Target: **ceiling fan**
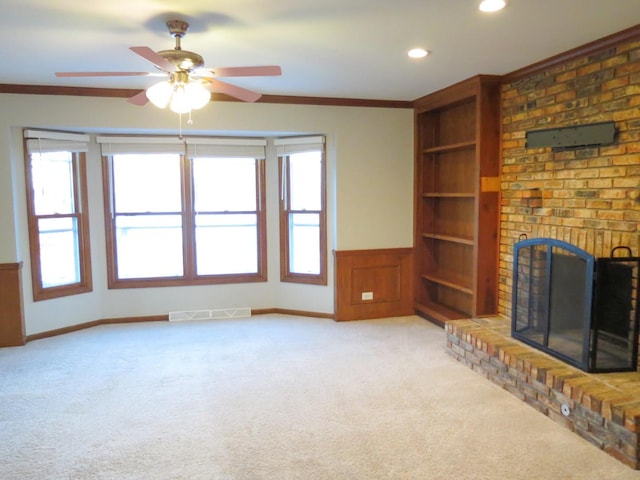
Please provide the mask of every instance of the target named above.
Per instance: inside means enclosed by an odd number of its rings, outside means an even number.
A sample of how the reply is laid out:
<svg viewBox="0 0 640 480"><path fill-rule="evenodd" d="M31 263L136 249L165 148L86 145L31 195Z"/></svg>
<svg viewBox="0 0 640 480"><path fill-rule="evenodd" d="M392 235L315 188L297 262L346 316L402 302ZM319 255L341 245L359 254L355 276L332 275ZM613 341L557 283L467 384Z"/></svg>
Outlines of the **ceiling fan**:
<svg viewBox="0 0 640 480"><path fill-rule="evenodd" d="M187 22L179 20L171 20L166 23L170 33L175 39L175 48L171 50L163 50L156 52L145 46L129 47L132 51L149 61L165 75L168 76L168 80L156 84L128 99L134 105L145 105L149 100L161 109L168 106L177 113L186 113L194 109L201 108L209 102L211 91L223 93L246 102L255 102L261 97L259 93L218 80L218 77L253 76L274 76L281 75L281 68L277 66L256 66L213 68L205 68L203 58L199 54L181 49L181 41L190 26ZM56 77L144 76L154 76L158 73L144 72L55 72Z"/></svg>

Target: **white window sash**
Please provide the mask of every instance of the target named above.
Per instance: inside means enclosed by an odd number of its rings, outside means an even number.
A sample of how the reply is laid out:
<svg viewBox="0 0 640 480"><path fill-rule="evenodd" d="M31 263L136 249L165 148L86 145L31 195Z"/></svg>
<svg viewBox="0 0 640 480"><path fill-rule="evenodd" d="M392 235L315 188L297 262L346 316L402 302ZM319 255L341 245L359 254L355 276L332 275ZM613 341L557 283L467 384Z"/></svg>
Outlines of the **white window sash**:
<svg viewBox="0 0 640 480"><path fill-rule="evenodd" d="M188 158L204 158L213 157L236 158L245 158L266 159L266 145L267 143L265 139L251 138L193 138L188 140L187 147L187 152Z"/></svg>
<svg viewBox="0 0 640 480"><path fill-rule="evenodd" d="M322 151L325 143L325 136L313 136L311 137L296 137L278 138L273 141L276 148L277 156L283 156L298 153L302 153L314 151Z"/></svg>
<svg viewBox="0 0 640 480"><path fill-rule="evenodd" d="M44 131L27 129L23 131L23 135L26 140L26 145L27 153L45 153L66 151L69 152L87 152L90 139L88 135L64 132Z"/></svg>
<svg viewBox="0 0 640 480"><path fill-rule="evenodd" d="M167 153L186 154L188 158L218 157L231 158L253 158L262 159L266 158L266 140L249 138L204 138L198 137L190 138L185 142L175 137L136 137L98 136L97 141L101 146L103 156L108 156L116 154L157 153Z"/></svg>
<svg viewBox="0 0 640 480"><path fill-rule="evenodd" d="M98 136L96 140L101 146L102 156L111 156L117 154L184 154L185 148L183 141L175 137L151 137L133 136L129 137L111 136Z"/></svg>

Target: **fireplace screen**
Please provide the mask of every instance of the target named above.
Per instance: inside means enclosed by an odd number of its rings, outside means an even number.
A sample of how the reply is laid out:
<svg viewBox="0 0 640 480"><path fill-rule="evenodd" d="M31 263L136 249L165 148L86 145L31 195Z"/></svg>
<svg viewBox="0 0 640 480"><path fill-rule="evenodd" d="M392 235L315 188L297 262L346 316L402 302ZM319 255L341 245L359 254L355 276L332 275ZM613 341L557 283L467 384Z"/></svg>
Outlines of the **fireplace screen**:
<svg viewBox="0 0 640 480"><path fill-rule="evenodd" d="M553 239L541 238L517 242L514 251L513 299L512 306L512 336L587 372L635 371L637 367L638 335L638 278L640 258L628 256L604 258L596 258L571 244Z"/></svg>

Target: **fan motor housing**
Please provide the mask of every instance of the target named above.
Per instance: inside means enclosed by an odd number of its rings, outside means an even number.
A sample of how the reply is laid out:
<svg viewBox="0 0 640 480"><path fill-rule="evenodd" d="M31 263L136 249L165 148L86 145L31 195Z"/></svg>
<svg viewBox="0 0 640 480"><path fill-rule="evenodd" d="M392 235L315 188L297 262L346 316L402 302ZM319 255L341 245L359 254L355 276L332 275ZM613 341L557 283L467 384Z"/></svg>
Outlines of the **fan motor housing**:
<svg viewBox="0 0 640 480"><path fill-rule="evenodd" d="M197 68L204 67L204 62L203 57L194 52L178 49L174 49L172 50L163 50L156 53L161 56L175 66L180 70L188 71Z"/></svg>

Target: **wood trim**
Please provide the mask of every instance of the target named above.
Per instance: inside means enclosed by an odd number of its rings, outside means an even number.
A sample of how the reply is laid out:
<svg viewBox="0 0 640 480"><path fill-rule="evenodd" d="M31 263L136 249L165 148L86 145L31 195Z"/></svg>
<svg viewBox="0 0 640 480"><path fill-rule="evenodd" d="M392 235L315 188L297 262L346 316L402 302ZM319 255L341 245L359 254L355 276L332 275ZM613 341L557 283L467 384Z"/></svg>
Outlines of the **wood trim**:
<svg viewBox="0 0 640 480"><path fill-rule="evenodd" d="M310 317L318 318L335 319L335 315L332 313L323 313L307 311L291 309L273 308L266 309L252 309L252 315L275 314L280 314Z"/></svg>
<svg viewBox="0 0 640 480"><path fill-rule="evenodd" d="M423 112L439 108L445 106L452 106L451 98L455 98L462 103L478 94L482 85L495 84L499 84L502 80L503 76L491 75L477 75L475 76L417 99L413 102L416 115Z"/></svg>
<svg viewBox="0 0 640 480"><path fill-rule="evenodd" d="M16 263L0 263L0 271L7 270L13 271L14 270L20 270L22 266L22 262L18 262Z"/></svg>
<svg viewBox="0 0 640 480"><path fill-rule="evenodd" d="M501 178L498 176L492 176L490 177L481 177L481 192L500 192L500 182Z"/></svg>
<svg viewBox="0 0 640 480"><path fill-rule="evenodd" d="M25 334L24 313L21 276L22 262L17 263L8 263L0 264L0 347L20 346L25 344Z"/></svg>
<svg viewBox="0 0 640 480"><path fill-rule="evenodd" d="M47 338L82 330L102 325L113 324L132 323L158 321L168 321L169 319L168 315L152 315L154 316L132 317L128 317L104 319L96 320L79 324L29 335L25 338L27 342L35 340Z"/></svg>
<svg viewBox="0 0 640 480"><path fill-rule="evenodd" d="M304 105L331 106L365 107L380 108L388 108L413 109L413 101L391 100L381 100L365 99L347 98L325 97L299 96L263 95L257 103L297 104Z"/></svg>
<svg viewBox="0 0 640 480"><path fill-rule="evenodd" d="M102 325L149 322L160 321L169 321L169 315L150 315L150 316L110 318L91 321L75 325L52 330L26 336L20 345L24 345L25 342L47 338L74 332ZM252 315L273 314L281 314L310 317L319 318L334 319L334 314L330 313L324 313L296 310L276 308L269 308L267 309L252 309ZM4 268L0 263L0 271ZM0 346L9 346L4 344Z"/></svg>
<svg viewBox="0 0 640 480"><path fill-rule="evenodd" d="M384 100L304 96L264 95L256 103L305 105L386 108L413 109L413 101L393 100ZM129 98L139 93L141 89L126 89L83 87L61 86L33 85L0 84L0 93L35 95L60 95L117 98ZM242 102L236 98L215 92L212 96L212 102Z"/></svg>
<svg viewBox="0 0 640 480"><path fill-rule="evenodd" d="M625 42L640 39L640 24L588 43L535 63L506 74L502 77L503 83L509 83L540 72L547 69L563 64L582 57L590 55Z"/></svg>
<svg viewBox="0 0 640 480"><path fill-rule="evenodd" d="M413 276L413 248L395 248L388 249L341 251L334 251L335 265L335 291L334 296L336 317L336 321L345 321L410 315L414 314L412 294ZM362 300L362 292L372 292L373 300Z"/></svg>

